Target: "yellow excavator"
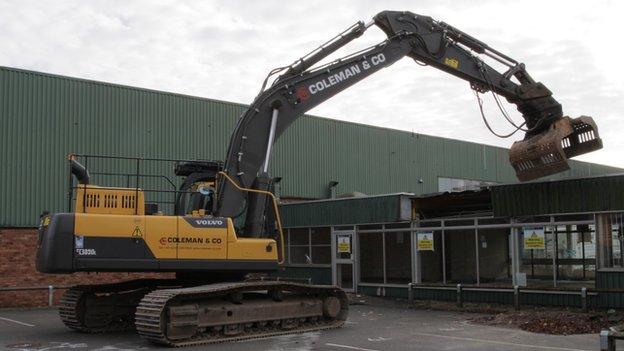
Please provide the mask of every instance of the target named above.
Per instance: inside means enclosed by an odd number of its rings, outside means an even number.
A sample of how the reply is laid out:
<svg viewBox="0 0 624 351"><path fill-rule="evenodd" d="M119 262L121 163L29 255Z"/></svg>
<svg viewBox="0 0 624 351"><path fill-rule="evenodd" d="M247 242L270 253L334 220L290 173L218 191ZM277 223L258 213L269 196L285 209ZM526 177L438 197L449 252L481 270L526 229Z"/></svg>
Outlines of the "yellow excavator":
<svg viewBox="0 0 624 351"><path fill-rule="evenodd" d="M67 291L61 300L60 317L69 328L85 332L103 332L135 328L142 337L150 341L171 346L180 346L229 341L338 327L344 324L349 310L346 293L338 287L306 284L293 281L244 278L250 273L268 273L278 270L284 258L284 242L277 203L272 193L272 179L269 173L269 162L275 141L293 122L307 111L354 84L406 56L423 65L429 65L468 82L477 95L489 92L516 105L525 122L514 127L525 132L525 138L511 146L510 160L520 180L530 180L568 169L567 159L603 147L596 126L590 116L573 119L563 116L561 106L543 84L533 80L522 64L448 24L412 12L382 11L368 23L358 22L292 64L271 71L256 98L238 120L224 162L181 162L176 165L176 174L186 177L173 213L166 216L145 200L144 189L101 187L90 183L89 171L72 156L69 161L76 180L74 211L42 215L36 266L43 273L100 272L175 272L176 279L145 279L109 284L75 286ZM322 65L317 63L361 35L374 24L387 34L387 39L376 45ZM485 61L490 60L505 68L501 73Z"/></svg>

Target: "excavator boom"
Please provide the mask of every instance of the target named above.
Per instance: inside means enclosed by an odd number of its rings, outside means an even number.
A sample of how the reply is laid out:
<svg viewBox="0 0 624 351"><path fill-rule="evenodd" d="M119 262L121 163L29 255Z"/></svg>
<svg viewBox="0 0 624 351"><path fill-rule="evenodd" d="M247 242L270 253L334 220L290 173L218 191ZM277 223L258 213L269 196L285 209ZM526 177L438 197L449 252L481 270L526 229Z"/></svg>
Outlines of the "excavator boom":
<svg viewBox="0 0 624 351"><path fill-rule="evenodd" d="M590 117L575 119L563 116L562 107L543 84L535 81L527 72L524 65L492 48L475 38L443 22L409 12L382 11L368 24L359 22L291 65L274 71L282 74L267 88L263 89L248 109L239 119L229 145L224 171L243 187L269 189L271 181L268 168L273 143L293 122L307 111L374 73L407 56L422 64L431 66L469 82L472 89L479 93L491 92L516 105L524 120L525 140L514 143L510 151L510 161L521 181L530 180L563 171L568 169L567 159L603 147L596 126ZM235 217L245 213L244 236L261 237L266 235L266 197L258 194L242 194L229 182L219 181L215 213L225 217ZM361 35L373 24L383 30L388 38L377 45L318 67L312 66ZM484 62L484 57L495 60L507 68L503 73Z"/></svg>

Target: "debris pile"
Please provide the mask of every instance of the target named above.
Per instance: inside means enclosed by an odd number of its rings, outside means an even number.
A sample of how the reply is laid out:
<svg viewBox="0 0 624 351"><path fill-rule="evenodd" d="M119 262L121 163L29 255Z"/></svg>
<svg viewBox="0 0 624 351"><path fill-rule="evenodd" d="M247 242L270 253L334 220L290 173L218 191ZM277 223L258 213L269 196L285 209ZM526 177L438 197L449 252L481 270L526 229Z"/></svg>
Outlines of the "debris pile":
<svg viewBox="0 0 624 351"><path fill-rule="evenodd" d="M602 329L608 328L612 323L606 313L583 313L568 311L532 311L509 312L472 318L471 322L482 324L503 326L508 325L532 332L539 333L563 335L579 334L598 333Z"/></svg>

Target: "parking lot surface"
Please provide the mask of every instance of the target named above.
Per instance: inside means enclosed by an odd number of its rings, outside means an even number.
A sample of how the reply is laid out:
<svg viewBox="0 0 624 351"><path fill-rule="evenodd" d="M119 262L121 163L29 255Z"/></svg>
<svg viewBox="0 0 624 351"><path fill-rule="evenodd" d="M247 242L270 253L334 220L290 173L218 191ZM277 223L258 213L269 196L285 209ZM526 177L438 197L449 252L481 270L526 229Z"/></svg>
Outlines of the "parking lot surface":
<svg viewBox="0 0 624 351"><path fill-rule="evenodd" d="M579 335L563 336L536 334L514 329L472 324L467 320L476 314L402 308L398 306L376 305L357 305L351 307L349 318L344 328L332 330L284 336L225 344L207 345L184 348L183 350L282 351L291 350L367 351L406 350L536 350L565 351L598 350L598 335ZM31 310L0 310L0 346L1 350L24 351L71 350L124 351L166 349L146 342L133 333L122 333L91 335L69 331L59 320L55 309L35 309Z"/></svg>

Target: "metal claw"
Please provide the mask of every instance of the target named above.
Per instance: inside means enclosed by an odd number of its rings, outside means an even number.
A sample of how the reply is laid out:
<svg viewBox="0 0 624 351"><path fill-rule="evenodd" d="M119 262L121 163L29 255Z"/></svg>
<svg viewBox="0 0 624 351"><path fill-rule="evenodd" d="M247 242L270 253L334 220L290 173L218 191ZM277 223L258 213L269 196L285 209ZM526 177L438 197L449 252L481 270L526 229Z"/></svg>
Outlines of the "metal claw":
<svg viewBox="0 0 624 351"><path fill-rule="evenodd" d="M510 163L515 170L519 181L528 181L568 170L570 168L567 161L569 158L597 150L602 148L602 141L599 136L596 124L591 117L582 116L575 119L564 117L554 122L547 131L521 141L515 142L512 146L509 153Z"/></svg>

